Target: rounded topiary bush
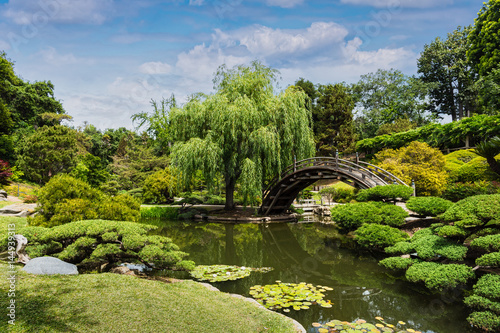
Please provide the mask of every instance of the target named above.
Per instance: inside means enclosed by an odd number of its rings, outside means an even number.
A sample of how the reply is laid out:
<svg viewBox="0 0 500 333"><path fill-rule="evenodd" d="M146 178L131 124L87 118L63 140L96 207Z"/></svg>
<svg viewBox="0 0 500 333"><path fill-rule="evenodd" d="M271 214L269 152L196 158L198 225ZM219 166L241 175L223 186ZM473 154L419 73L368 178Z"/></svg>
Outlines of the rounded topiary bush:
<svg viewBox="0 0 500 333"><path fill-rule="evenodd" d="M400 226L404 223L408 213L401 207L389 204L370 202L363 202L359 203L353 203L342 205L338 205L331 208L331 219L336 222L340 229L347 232L355 230L365 223L373 223L384 224L396 227Z"/></svg>
<svg viewBox="0 0 500 333"><path fill-rule="evenodd" d="M454 204L444 213L439 217L443 220L456 226L469 229L473 228L477 229L486 227L489 222L500 221L500 194L494 194L492 195L480 195L466 198Z"/></svg>
<svg viewBox="0 0 500 333"><path fill-rule="evenodd" d="M406 270L412 265L417 262L416 260L411 258L395 257L391 257L383 259L379 263L379 265L392 270Z"/></svg>
<svg viewBox="0 0 500 333"><path fill-rule="evenodd" d="M373 224L365 224L356 230L355 239L357 243L364 247L371 248L382 248L394 245L397 243L409 238L409 236L404 232L400 230L387 225Z"/></svg>
<svg viewBox="0 0 500 333"><path fill-rule="evenodd" d="M500 275L492 274L486 274L480 278L473 288L473 295L466 297L464 303L475 310L480 310L472 313L467 319L472 325L486 331L496 332L500 330Z"/></svg>
<svg viewBox="0 0 500 333"><path fill-rule="evenodd" d="M366 189L359 191L356 197L357 202L358 201L364 202L369 201L395 201L399 199L406 201L410 198L413 193L413 189L411 187L404 185L385 185L383 186L376 186L372 188Z"/></svg>
<svg viewBox="0 0 500 333"><path fill-rule="evenodd" d="M406 206L408 209L422 216L436 216L443 213L453 204L451 201L447 200L437 197L412 197L407 201Z"/></svg>
<svg viewBox="0 0 500 333"><path fill-rule="evenodd" d="M433 262L423 262L419 263L416 263L409 267L405 275L408 281L413 282L423 282L427 288L434 290L443 290L447 288L453 288L466 283L475 276L471 267L459 264L441 264Z"/></svg>

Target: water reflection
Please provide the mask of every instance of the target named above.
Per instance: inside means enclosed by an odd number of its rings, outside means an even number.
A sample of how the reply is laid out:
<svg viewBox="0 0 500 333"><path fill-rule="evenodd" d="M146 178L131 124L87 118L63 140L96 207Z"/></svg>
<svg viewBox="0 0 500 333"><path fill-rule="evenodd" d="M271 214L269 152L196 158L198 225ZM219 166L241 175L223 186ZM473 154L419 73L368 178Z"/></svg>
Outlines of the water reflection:
<svg viewBox="0 0 500 333"><path fill-rule="evenodd" d="M325 322L335 319L351 321L360 318L373 321L374 316L383 316L387 322L395 323L400 320L407 322L410 327L429 333L475 332L466 321L467 311L461 302L462 294L456 290L451 290L438 294L430 294L424 289L404 281L399 277L390 275L388 271L378 266L378 259L376 255L357 250L351 239L341 236L333 226L317 223L275 224L219 224L154 221L147 221L160 227L155 232L170 238L198 264L227 264L251 267L274 267L273 271L265 274L253 273L246 279L213 284L224 292L236 293L248 296L249 288L256 284L272 284L277 280L293 283L305 282L333 287L335 290L326 293L326 299L330 299L334 304L333 308L327 309L314 306L305 311L291 312L287 314L300 322L311 332L316 332L310 325L314 322Z"/></svg>

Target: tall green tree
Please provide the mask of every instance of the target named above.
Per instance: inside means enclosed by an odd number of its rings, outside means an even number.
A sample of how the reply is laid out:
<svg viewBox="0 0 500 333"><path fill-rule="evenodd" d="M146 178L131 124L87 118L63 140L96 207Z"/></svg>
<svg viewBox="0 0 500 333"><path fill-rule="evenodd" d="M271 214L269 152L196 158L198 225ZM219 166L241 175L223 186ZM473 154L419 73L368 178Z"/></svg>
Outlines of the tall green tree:
<svg viewBox="0 0 500 333"><path fill-rule="evenodd" d="M19 157L18 162L18 166L28 180L41 184L45 184L51 177L57 174L70 172L77 162L76 158L78 150L77 131L61 125L55 126L45 126L38 130L31 136L25 139L24 143L19 149L18 153Z"/></svg>
<svg viewBox="0 0 500 333"><path fill-rule="evenodd" d="M429 88L429 86L417 78L405 75L400 70L384 70L380 69L376 72L362 75L360 80L351 87L359 113L356 122L357 131L361 138L374 137L379 127L384 124L392 123L399 118L406 118L420 126L426 124L429 120L429 116L426 112L428 105L426 98Z"/></svg>
<svg viewBox="0 0 500 333"><path fill-rule="evenodd" d="M477 94L474 84L475 80L475 73L467 59L466 54L470 44L468 40L468 35L472 27L458 27L454 32L447 34L447 39L443 40L438 37L431 43L425 46L417 62L419 76L423 81L432 85L430 92L430 110L437 115L451 115L453 121L459 120L476 112Z"/></svg>
<svg viewBox="0 0 500 333"><path fill-rule="evenodd" d="M479 75L484 76L488 75L493 69L498 68L500 61L500 0L489 0L487 3L485 2L476 19L473 27L468 34L469 47L466 53L468 58L475 68Z"/></svg>
<svg viewBox="0 0 500 333"><path fill-rule="evenodd" d="M320 85L318 89L319 96L315 107L313 110L313 125L318 156L334 156L336 150L343 152L349 152L353 150L356 138L354 123L353 118L354 101L347 87L342 84L330 85Z"/></svg>
<svg viewBox="0 0 500 333"><path fill-rule="evenodd" d="M302 90L292 86L277 96L274 92L273 82L275 82L276 71L254 61L250 66L240 66L230 69L224 66L219 67L214 79L215 95L196 95L180 109L172 109L171 114L172 133L177 141L173 148L173 163L180 170L186 184L195 174L196 170L201 169L208 183L213 182L218 174L223 175L226 192L226 210L233 209L236 185L240 184L242 196L250 201L260 195L264 181L276 175L285 167L293 162L294 154L299 160L314 155L314 145L310 112L306 108L306 95Z"/></svg>

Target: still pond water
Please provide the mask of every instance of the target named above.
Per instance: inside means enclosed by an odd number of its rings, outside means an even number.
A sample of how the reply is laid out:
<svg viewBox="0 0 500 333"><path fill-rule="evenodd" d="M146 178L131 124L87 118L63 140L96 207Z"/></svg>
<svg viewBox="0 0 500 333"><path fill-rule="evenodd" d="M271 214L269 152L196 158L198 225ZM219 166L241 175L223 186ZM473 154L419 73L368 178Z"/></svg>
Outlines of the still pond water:
<svg viewBox="0 0 500 333"><path fill-rule="evenodd" d="M376 316L381 316L389 323L395 324L400 320L406 322L408 327L428 333L464 333L475 332L466 321L467 309L461 302L463 296L457 291L449 291L437 294L430 294L426 289L407 282L377 264L379 258L374 254L357 250L353 242L338 234L333 226L320 223L287 223L260 225L256 224L224 224L154 220L143 221L160 227L154 232L169 237L184 251L190 254L189 258L202 265L224 264L251 267L274 267L273 271L266 273L253 273L248 277L241 280L213 283L221 291L240 294L249 297L249 288L254 285L274 284L277 279L287 283L298 283L302 282L331 287L333 291L327 291L325 299L332 300L333 308L323 308L316 305L307 310L295 311L286 314L301 323L309 333L318 331L310 325L314 322L325 323L334 319L352 321L361 318L373 323Z"/></svg>

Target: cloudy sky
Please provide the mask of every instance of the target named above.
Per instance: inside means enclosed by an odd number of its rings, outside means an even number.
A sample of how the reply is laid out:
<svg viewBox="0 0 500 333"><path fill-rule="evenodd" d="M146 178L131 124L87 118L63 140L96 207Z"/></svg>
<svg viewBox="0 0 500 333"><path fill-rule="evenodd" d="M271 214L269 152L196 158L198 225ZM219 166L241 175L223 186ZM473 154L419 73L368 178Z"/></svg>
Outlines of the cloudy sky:
<svg viewBox="0 0 500 333"><path fill-rule="evenodd" d="M184 0L0 0L0 47L14 63L17 75L30 82L49 80L55 85L56 98L61 100L65 109L73 118L72 126L81 126L85 120L101 129L124 127L132 129L131 115L143 111L151 111L150 100L175 95L178 101L184 102L189 95L198 92L212 93L212 78L218 66L224 63L230 67L256 60L281 71L280 85L284 88L302 77L316 83L357 82L359 76L380 69L398 69L409 75L416 74L416 60L425 45L461 26L472 24L482 6L482 0L314 0Z"/></svg>

